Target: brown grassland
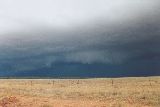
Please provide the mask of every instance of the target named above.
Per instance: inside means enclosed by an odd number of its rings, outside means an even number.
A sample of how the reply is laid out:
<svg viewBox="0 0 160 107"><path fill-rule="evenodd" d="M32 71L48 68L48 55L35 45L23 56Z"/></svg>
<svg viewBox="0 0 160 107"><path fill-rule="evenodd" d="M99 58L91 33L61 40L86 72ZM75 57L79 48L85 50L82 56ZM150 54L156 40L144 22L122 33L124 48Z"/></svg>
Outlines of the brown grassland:
<svg viewBox="0 0 160 107"><path fill-rule="evenodd" d="M106 78L84 79L1 79L0 82L0 107L160 107L160 77L137 77L133 78Z"/></svg>

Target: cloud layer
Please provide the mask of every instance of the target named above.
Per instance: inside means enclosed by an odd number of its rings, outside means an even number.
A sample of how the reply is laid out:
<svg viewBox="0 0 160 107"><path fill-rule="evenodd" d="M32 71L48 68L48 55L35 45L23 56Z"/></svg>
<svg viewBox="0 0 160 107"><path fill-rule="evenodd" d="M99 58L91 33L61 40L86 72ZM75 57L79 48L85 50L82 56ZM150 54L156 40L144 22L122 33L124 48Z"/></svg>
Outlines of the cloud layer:
<svg viewBox="0 0 160 107"><path fill-rule="evenodd" d="M159 6L160 2L157 0L147 1L149 0L136 0L132 1L124 0L116 0L112 1L108 0L100 0L102 1L95 0L75 1L71 0L67 2L64 0L56 0L52 1L48 0L44 1L40 0L27 1L15 0L15 2L0 0L1 7L0 16L0 71L29 71L43 68L54 69L53 67L58 63L76 63L89 65L100 64L106 66L110 65L115 66L128 66L129 70L133 69L132 65L140 70L148 65L148 69L159 70L160 50L159 48L160 44L160 18ZM111 69L103 67L106 71Z"/></svg>

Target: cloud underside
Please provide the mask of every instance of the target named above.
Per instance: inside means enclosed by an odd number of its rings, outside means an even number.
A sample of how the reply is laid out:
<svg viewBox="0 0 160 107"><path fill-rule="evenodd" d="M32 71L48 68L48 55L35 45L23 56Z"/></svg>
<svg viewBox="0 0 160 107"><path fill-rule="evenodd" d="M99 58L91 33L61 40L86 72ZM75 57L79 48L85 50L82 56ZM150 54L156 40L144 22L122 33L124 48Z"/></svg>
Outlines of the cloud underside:
<svg viewBox="0 0 160 107"><path fill-rule="evenodd" d="M127 18L121 15L120 20L116 19L111 21L109 17L95 17L98 19L93 19L90 21L79 24L77 26L57 28L48 25L44 25L40 23L34 26L29 26L28 28L11 32L8 32L1 34L0 42L0 71L25 71L40 70L41 68L52 69L59 64L71 64L94 65L103 64L103 70L109 70L111 69L106 67L109 66L121 68L121 66L127 66L127 70L135 69L132 67L138 67L135 70L147 69L160 70L158 66L160 63L160 48L159 50L160 42L160 14L156 10L159 8L146 12L142 11L138 14L128 15ZM135 17L130 18L134 15Z"/></svg>
<svg viewBox="0 0 160 107"><path fill-rule="evenodd" d="M20 71L38 69L42 67L46 67L49 68L60 62L67 63L93 64L97 63L106 64L118 65L119 64L134 63L136 62L140 64L150 63L151 65L158 64L160 59L159 40L160 42L160 28L157 24L153 23L143 23L140 25L135 24L127 25L123 24L121 25L109 26L109 27L104 24L96 25L91 25L91 29L90 27L86 29L85 26L80 26L79 29L68 31L60 31L44 30L42 26L40 33L38 32L19 33L6 34L9 35L33 35L32 38L26 36L25 39L17 37L15 38L8 38L8 42L4 43L1 46L0 61L1 69ZM41 34L43 36L37 36ZM57 36L51 36L55 34ZM111 30L108 28L113 28Z"/></svg>

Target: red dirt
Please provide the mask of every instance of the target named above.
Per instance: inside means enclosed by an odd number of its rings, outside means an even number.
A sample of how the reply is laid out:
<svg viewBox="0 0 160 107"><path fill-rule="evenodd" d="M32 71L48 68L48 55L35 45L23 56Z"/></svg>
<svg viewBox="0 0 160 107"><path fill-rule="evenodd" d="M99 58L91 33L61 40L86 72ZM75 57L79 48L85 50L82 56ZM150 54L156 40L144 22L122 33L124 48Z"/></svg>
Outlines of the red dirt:
<svg viewBox="0 0 160 107"><path fill-rule="evenodd" d="M23 96L19 96L17 97L6 97L0 100L0 107L107 107L107 103L104 101L88 100L80 100L74 99L76 100L71 99L73 100L58 99L50 98L42 98Z"/></svg>

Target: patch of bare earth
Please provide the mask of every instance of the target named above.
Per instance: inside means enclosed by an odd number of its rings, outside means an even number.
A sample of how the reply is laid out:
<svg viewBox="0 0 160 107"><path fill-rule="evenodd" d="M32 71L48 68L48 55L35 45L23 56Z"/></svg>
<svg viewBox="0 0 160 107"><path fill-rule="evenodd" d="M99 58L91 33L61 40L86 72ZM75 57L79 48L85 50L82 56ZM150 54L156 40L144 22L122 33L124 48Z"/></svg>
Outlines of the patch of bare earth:
<svg viewBox="0 0 160 107"><path fill-rule="evenodd" d="M135 102L131 100L133 99L128 99L125 101L123 102L122 100L121 104L116 101L114 99L104 100L106 101L92 100L80 100L74 99L76 100L72 99L73 100L65 99L59 99L49 98L39 97L41 98L35 97L22 96L19 96L15 97L6 97L0 100L1 104L0 102L0 107L123 107L120 105L123 103L125 103L125 107L135 107L134 103ZM141 107L149 107L151 106L144 105Z"/></svg>

